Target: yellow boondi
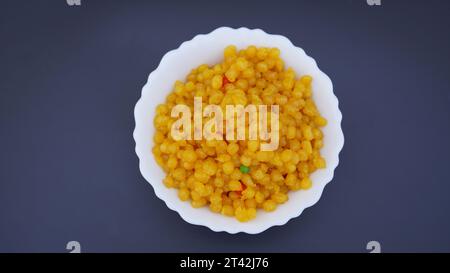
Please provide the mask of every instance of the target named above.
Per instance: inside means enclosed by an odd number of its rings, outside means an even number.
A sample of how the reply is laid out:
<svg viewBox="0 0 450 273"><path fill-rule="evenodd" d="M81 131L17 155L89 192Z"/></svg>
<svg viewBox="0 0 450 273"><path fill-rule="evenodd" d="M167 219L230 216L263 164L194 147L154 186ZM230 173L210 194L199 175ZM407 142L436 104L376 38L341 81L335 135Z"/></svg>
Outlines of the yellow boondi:
<svg viewBox="0 0 450 273"><path fill-rule="evenodd" d="M321 116L313 102L311 85L312 77L308 75L297 77L293 68L285 69L279 49L250 46L239 51L232 45L225 48L223 62L211 67L203 64L192 70L187 76L185 82L176 81L172 92L168 95L164 104L158 105L154 121L155 129L153 153L157 162L167 174L163 182L167 187L178 189L178 196L183 201L190 201L194 208L209 206L210 210L228 216L234 216L240 221L247 221L255 218L257 209L261 208L267 212L274 211L278 205L288 201L288 191L305 190L312 186L309 175L319 168L325 168L326 164L320 153L323 143L323 134L319 127L327 125L326 119ZM227 141L224 134L223 140L185 140L175 141L170 134L172 125L176 119L171 117L171 108L178 104L186 104L193 112L194 96L203 98L203 103L220 105L222 109L226 105L279 105L279 145L276 151L260 151L260 140L247 140Z"/></svg>

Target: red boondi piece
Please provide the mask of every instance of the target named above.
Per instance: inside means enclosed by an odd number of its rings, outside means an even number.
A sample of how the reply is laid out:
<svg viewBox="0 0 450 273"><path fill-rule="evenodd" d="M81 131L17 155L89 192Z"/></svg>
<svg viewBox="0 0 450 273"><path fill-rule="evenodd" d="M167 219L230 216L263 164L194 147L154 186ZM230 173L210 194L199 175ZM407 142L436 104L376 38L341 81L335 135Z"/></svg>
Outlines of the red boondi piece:
<svg viewBox="0 0 450 273"><path fill-rule="evenodd" d="M222 87L223 87L230 82L226 76L224 75L222 79Z"/></svg>

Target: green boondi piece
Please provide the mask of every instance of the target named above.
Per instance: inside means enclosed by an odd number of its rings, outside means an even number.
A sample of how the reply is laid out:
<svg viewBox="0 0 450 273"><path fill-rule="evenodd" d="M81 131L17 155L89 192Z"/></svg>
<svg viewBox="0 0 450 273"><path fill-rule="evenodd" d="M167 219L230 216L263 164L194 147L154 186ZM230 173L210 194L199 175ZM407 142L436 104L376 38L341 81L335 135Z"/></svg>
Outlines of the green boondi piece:
<svg viewBox="0 0 450 273"><path fill-rule="evenodd" d="M249 173L250 169L250 168L244 165L241 165L240 167L240 171L245 174Z"/></svg>

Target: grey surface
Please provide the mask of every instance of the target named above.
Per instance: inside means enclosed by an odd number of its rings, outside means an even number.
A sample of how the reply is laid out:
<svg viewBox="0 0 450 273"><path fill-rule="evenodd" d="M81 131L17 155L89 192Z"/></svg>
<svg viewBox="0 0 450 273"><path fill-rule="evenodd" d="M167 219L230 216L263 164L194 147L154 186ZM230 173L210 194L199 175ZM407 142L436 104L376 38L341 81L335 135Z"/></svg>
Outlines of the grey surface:
<svg viewBox="0 0 450 273"><path fill-rule="evenodd" d="M249 1L242 2L218 1L114 1L82 0L82 7L68 7L64 1L12 1L2 1L0 8L0 252L64 252L67 241L78 240L84 252L226 251L313 252L343 251L366 252L366 242L373 240L381 241L382 251L450 251L450 176L449 172L450 132L449 49L450 1L382 1L382 7L369 7L364 0L271 2ZM164 53L199 33L207 33L222 25L234 27L245 26L287 36L316 60L323 71L331 77L343 116L343 128L346 140L333 181L327 186L319 203L282 227L276 227L256 236L215 233L206 228L187 224L156 197L151 187L140 175L132 137L134 125L133 109L149 73L154 70Z"/></svg>

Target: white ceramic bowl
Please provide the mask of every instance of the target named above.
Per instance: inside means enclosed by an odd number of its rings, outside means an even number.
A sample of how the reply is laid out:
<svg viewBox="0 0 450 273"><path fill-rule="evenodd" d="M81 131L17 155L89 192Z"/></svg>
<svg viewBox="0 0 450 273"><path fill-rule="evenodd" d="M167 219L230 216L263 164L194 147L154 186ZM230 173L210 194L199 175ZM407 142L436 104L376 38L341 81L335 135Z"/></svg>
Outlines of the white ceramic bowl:
<svg viewBox="0 0 450 273"><path fill-rule="evenodd" d="M148 80L142 91L142 95L135 107L135 118L136 126L133 134L136 144L136 152L139 158L139 165L142 175L153 187L156 195L166 203L167 207L177 212L186 221L192 224L205 226L214 231L224 231L232 234L242 232L253 234L259 233L273 226L284 225L287 221L300 215L304 209L313 205L319 200L326 184L332 180L334 171L339 161L338 155L343 146L344 140L341 124L342 115L338 107L338 100L334 94L331 80L318 67L315 60L305 54L304 50L295 46L284 36L268 34L259 29L250 29L244 28L234 29L226 27L221 27L208 34L195 36L192 40L182 43L180 47L165 54L156 70L149 74ZM155 161L151 151L153 146L152 139L155 130L153 124L156 106L162 103L176 80L183 80L190 70L203 62L211 65L221 61L223 54L223 49L230 44L235 44L239 49L251 45L273 47L279 48L287 67L292 67L298 75L308 74L313 77L313 97L321 114L328 120L327 126L323 128L324 138L324 146L321 151L322 156L326 159L327 165L326 169L318 170L311 175L313 183L312 188L289 193L289 199L285 204L281 205L273 212L269 213L258 211L256 218L246 223L240 223L235 218L223 216L212 212L207 208L192 208L189 202L183 202L178 199L176 190L166 188L162 182L165 174Z"/></svg>

